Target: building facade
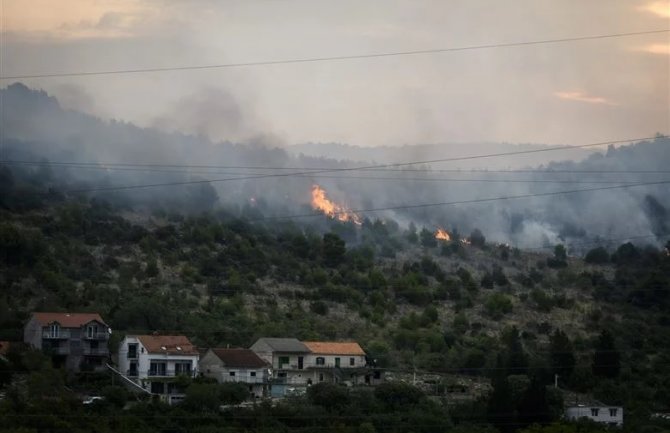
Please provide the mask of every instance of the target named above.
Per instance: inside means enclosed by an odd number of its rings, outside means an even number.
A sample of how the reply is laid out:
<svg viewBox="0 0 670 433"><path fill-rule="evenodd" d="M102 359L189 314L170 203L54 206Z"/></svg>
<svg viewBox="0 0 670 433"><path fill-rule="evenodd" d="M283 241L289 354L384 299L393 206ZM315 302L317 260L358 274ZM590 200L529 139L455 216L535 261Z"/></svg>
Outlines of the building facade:
<svg viewBox="0 0 670 433"><path fill-rule="evenodd" d="M180 376L195 377L198 372L199 351L185 336L151 335L127 335L119 344L118 359L119 371L124 375L152 394L171 404L181 401L184 397L184 390L180 388L178 379Z"/></svg>
<svg viewBox="0 0 670 433"><path fill-rule="evenodd" d="M312 373L308 379L309 383L330 382L337 383L344 382L353 385L361 384L365 383L365 376L368 372L366 358L366 354L357 342L321 342L311 341L304 343L310 351L307 360L308 369Z"/></svg>
<svg viewBox="0 0 670 433"><path fill-rule="evenodd" d="M202 356L199 362L199 370L201 375L215 379L220 383L234 382L239 383L244 383L248 388L250 397L256 398L264 397L269 395L269 380L272 374L272 371L269 363L259 357L256 353L249 349L231 348L211 348Z"/></svg>
<svg viewBox="0 0 670 433"><path fill-rule="evenodd" d="M619 427L623 426L623 408L615 406L594 405L590 406L584 405L568 406L565 413L567 420L578 420L584 418L611 426Z"/></svg>
<svg viewBox="0 0 670 433"><path fill-rule="evenodd" d="M24 329L24 342L50 356L54 366L72 371L89 371L105 369L110 355L108 343L111 334L111 330L98 313L59 313L37 312L32 314Z"/></svg>

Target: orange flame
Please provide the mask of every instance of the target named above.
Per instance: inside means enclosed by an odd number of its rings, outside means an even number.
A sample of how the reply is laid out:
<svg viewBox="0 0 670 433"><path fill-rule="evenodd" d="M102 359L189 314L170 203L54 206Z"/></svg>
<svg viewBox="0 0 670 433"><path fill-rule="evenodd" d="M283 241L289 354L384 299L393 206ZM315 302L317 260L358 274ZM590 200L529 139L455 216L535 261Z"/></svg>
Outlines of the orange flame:
<svg viewBox="0 0 670 433"><path fill-rule="evenodd" d="M344 222L351 221L360 226L362 223L359 216L349 210L344 205L339 205L331 201L327 198L325 190L316 184L312 186L312 199L311 204L314 209L320 210L325 214L332 218L336 218L339 220Z"/></svg>
<svg viewBox="0 0 670 433"><path fill-rule="evenodd" d="M439 240L449 241L452 239L451 238L449 234L446 230L443 229L438 227L438 228L435 234L435 238Z"/></svg>

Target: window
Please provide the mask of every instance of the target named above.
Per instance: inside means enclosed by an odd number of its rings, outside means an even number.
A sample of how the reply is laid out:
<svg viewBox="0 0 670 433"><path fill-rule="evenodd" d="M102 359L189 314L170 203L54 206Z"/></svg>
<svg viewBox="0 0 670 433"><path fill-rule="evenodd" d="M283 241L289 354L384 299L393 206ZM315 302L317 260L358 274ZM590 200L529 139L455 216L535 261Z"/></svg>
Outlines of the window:
<svg viewBox="0 0 670 433"><path fill-rule="evenodd" d="M351 357L350 359L349 357L349 365L351 366L355 366L355 358Z"/></svg>
<svg viewBox="0 0 670 433"><path fill-rule="evenodd" d="M90 338L94 338L96 337L98 332L98 328L97 325L91 325L87 327L87 337Z"/></svg>
<svg viewBox="0 0 670 433"><path fill-rule="evenodd" d="M149 375L152 376L165 376L167 368L166 367L166 363L164 362L157 362L151 361L150 364Z"/></svg>
<svg viewBox="0 0 670 433"><path fill-rule="evenodd" d="M611 408L609 409L610 417L616 417L617 415L617 408Z"/></svg>
<svg viewBox="0 0 670 433"><path fill-rule="evenodd" d="M133 359L137 358L137 350L138 344L136 343L132 344L128 344L128 348L127 357L129 359Z"/></svg>
<svg viewBox="0 0 670 433"><path fill-rule="evenodd" d="M93 350L97 350L99 347L99 342L96 340L92 341L90 341L90 348Z"/></svg>
<svg viewBox="0 0 670 433"><path fill-rule="evenodd" d="M60 327L58 323L54 323L50 325L49 333L50 337L58 338L59 334Z"/></svg>
<svg viewBox="0 0 670 433"><path fill-rule="evenodd" d="M324 377L323 373L320 373L319 376L319 381L322 382L323 382L324 378Z"/></svg>
<svg viewBox="0 0 670 433"><path fill-rule="evenodd" d="M591 408L591 416L593 417L597 417L599 412L599 409L597 408Z"/></svg>
<svg viewBox="0 0 670 433"><path fill-rule="evenodd" d="M378 369L377 371L374 371L373 378L376 379L381 379L381 373Z"/></svg>
<svg viewBox="0 0 670 433"><path fill-rule="evenodd" d="M151 393L156 394L164 394L165 392L165 384L162 382L152 382L151 385Z"/></svg>
<svg viewBox="0 0 670 433"><path fill-rule="evenodd" d="M191 373L191 363L189 362L177 362L179 363L175 363L175 374L183 374L190 375Z"/></svg>
<svg viewBox="0 0 670 433"><path fill-rule="evenodd" d="M256 373L257 372L254 371L250 372L250 377L256 377Z"/></svg>
<svg viewBox="0 0 670 433"><path fill-rule="evenodd" d="M337 357L335 359L335 365L336 367L340 367L340 359L341 358Z"/></svg>
<svg viewBox="0 0 670 433"><path fill-rule="evenodd" d="M288 364L289 364L289 357L287 356L280 356L278 359L279 368L283 368L283 365Z"/></svg>
<svg viewBox="0 0 670 433"><path fill-rule="evenodd" d="M317 357L316 360L316 365L325 365L325 358L323 357Z"/></svg>
<svg viewBox="0 0 670 433"><path fill-rule="evenodd" d="M231 371L230 373L229 371L229 376L233 377L237 374L236 373L235 371Z"/></svg>

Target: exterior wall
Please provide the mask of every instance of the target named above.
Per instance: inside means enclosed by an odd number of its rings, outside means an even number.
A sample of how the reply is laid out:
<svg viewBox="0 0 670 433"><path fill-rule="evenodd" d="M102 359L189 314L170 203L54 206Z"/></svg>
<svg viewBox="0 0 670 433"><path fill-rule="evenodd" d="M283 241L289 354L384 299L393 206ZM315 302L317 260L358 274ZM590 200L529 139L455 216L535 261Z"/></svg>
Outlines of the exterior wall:
<svg viewBox="0 0 670 433"><path fill-rule="evenodd" d="M42 349L42 336L41 334L42 328L34 317L32 317L28 322L24 328L24 342L32 347L36 349Z"/></svg>
<svg viewBox="0 0 670 433"><path fill-rule="evenodd" d="M100 370L105 368L104 361L109 358L108 340L109 336L108 326L96 321L90 322L81 327L72 328L60 327L58 335L51 335L49 326L42 327L35 318L31 318L24 328L24 341L35 349L39 349L51 356L53 362L71 371L80 371L82 367ZM89 324L97 325L99 330L97 334L89 336L86 331ZM93 342L98 342L95 348Z"/></svg>
<svg viewBox="0 0 670 433"><path fill-rule="evenodd" d="M250 394L254 397L261 397L265 396L268 382L270 377L266 368L253 369L228 367L224 366L222 361L210 350L200 359L199 366L199 370L202 375L216 379L219 383L232 382L243 383L248 384ZM235 376L230 376L232 371ZM251 376L253 372L256 376Z"/></svg>
<svg viewBox="0 0 670 433"><path fill-rule="evenodd" d="M183 400L183 393L179 390L173 387L174 378L178 376L175 371L175 364L181 362L189 361L191 364L191 375L196 376L198 372L198 365L199 355L175 355L163 353L154 354L148 352L137 337L133 336L127 336L120 342L118 353L118 359L119 371L135 382L147 391L154 393L152 390L152 382L162 383L163 390L160 394L162 399L166 402L171 404ZM160 361L166 363L166 375L150 375L150 366L152 361ZM137 344L136 358L129 358L128 344ZM136 375L130 377L130 366L133 361L137 366Z"/></svg>
<svg viewBox="0 0 670 433"><path fill-rule="evenodd" d="M334 368L336 365L336 358L340 358L340 363L339 368L345 369L348 368L362 368L366 366L366 357L363 355L336 355L308 354L306 357L306 365L313 367L329 367ZM323 365L317 365L316 358L324 358L325 364ZM350 362L352 358L355 361L353 366Z"/></svg>
<svg viewBox="0 0 670 433"><path fill-rule="evenodd" d="M574 406L566 408L566 418L572 420L577 420L583 418L587 418L596 422L611 425L623 426L623 407L584 406ZM616 410L616 414L613 417L610 413L610 409ZM593 412L597 410L597 415Z"/></svg>
<svg viewBox="0 0 670 433"><path fill-rule="evenodd" d="M254 351L261 359L265 360L268 364L273 365L273 349L267 344L261 340L257 340L250 348L250 350Z"/></svg>

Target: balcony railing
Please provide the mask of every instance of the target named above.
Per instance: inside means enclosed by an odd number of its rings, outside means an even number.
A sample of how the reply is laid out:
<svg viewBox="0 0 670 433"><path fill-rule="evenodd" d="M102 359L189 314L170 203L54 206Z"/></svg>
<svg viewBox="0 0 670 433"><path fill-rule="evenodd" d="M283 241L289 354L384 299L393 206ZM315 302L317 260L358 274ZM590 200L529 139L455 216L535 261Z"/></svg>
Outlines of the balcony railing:
<svg viewBox="0 0 670 433"><path fill-rule="evenodd" d="M45 339L69 339L71 335L71 334L70 330L59 329L58 331L52 332L51 330L43 331L42 334L42 338Z"/></svg>
<svg viewBox="0 0 670 433"><path fill-rule="evenodd" d="M91 340L108 340L109 338L109 334L108 332L104 332L90 333L86 332L83 337L84 339Z"/></svg>
<svg viewBox="0 0 670 433"><path fill-rule="evenodd" d="M261 384L267 382L266 378L262 376L255 376L238 375L234 376L223 376L222 382L235 382L251 384Z"/></svg>
<svg viewBox="0 0 670 433"><path fill-rule="evenodd" d="M107 348L85 348L83 352L84 355L93 356L105 356L109 355L109 349Z"/></svg>
<svg viewBox="0 0 670 433"><path fill-rule="evenodd" d="M68 355L70 354L70 350L69 346L61 346L57 347L45 348L44 350L49 353L56 355Z"/></svg>
<svg viewBox="0 0 670 433"><path fill-rule="evenodd" d="M184 371L176 371L172 369L166 370L148 370L148 376L153 377L173 377L180 376L195 377L196 373L194 370Z"/></svg>

